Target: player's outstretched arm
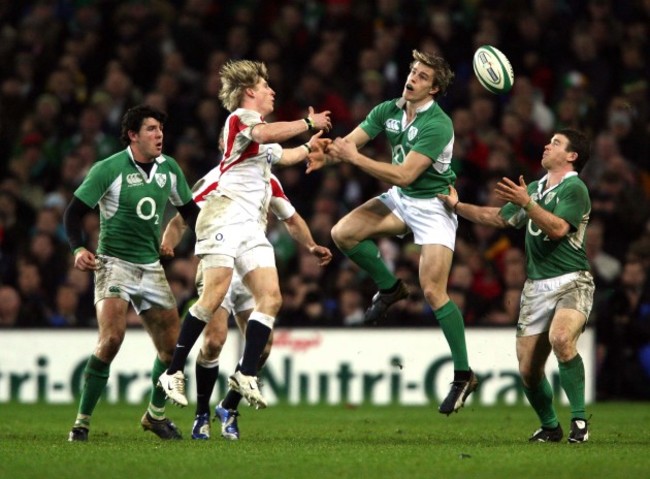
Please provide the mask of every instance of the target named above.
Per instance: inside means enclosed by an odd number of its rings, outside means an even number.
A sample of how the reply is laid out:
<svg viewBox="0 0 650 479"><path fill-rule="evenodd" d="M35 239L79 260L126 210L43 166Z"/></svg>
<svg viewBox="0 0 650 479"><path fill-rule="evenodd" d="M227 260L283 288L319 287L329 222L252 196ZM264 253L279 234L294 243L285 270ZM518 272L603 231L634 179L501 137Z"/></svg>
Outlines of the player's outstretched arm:
<svg viewBox="0 0 650 479"><path fill-rule="evenodd" d="M296 212L290 217L283 221L292 238L300 244L308 249L311 254L318 258L319 262L319 266L324 266L330 263L332 259L332 253L328 248L316 244L312 236L310 229L304 219Z"/></svg>
<svg viewBox="0 0 650 479"><path fill-rule="evenodd" d="M325 111L316 113L312 107L309 107L309 113L305 118L293 121L282 121L267 123L261 123L253 127L251 133L253 141L263 144L268 143L281 143L301 134L309 131L314 132L328 132L332 129L332 124L330 116L330 111Z"/></svg>

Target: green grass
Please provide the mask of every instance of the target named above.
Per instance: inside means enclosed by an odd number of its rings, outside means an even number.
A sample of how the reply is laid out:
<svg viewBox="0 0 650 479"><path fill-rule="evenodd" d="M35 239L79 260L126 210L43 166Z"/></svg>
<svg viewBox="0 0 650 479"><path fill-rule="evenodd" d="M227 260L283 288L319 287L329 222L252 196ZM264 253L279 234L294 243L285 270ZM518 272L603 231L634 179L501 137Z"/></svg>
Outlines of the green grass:
<svg viewBox="0 0 650 479"><path fill-rule="evenodd" d="M468 407L449 417L442 416L431 407L388 406L384 407L291 406L279 405L260 411L244 408L240 420L242 439L237 442L222 441L215 427L211 441L193 441L188 438L193 415L192 408L180 409L169 407L168 413L187 437L182 441L164 442L138 428L144 406L101 404L96 411L89 443L67 443L66 438L76 411L74 406L0 403L0 478L40 478L90 479L97 478L159 479L306 478L414 478L553 478L590 479L620 477L631 479L647 477L650 473L650 406L646 403L612 403L591 405L591 438L588 444L529 444L526 437L538 426L532 411L529 407ZM563 408L559 411L567 433L569 410Z"/></svg>

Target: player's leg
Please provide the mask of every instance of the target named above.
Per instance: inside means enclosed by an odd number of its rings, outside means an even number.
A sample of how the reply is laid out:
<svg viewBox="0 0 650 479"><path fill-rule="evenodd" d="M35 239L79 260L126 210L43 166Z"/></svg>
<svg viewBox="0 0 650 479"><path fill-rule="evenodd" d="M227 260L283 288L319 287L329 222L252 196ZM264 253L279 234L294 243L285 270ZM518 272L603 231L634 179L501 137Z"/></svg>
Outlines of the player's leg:
<svg viewBox="0 0 650 479"><path fill-rule="evenodd" d="M468 357L465 334L464 321L460 310L447 294L447 282L454 252L443 244L423 244L421 250L419 274L419 280L426 300L433 310L449 346L454 366L454 378L449 392L439 407L439 412L447 415L458 410L463 406L466 399L478 386L478 380L469 367Z"/></svg>
<svg viewBox="0 0 650 479"><path fill-rule="evenodd" d="M239 391L230 387L223 400L219 402L215 409L215 418L219 418L221 425L221 434L223 438L230 440L238 440L240 436L238 421L239 414L238 409L240 403L243 396ZM236 295L235 308L240 307L247 308L242 311L236 312L235 317L236 321L242 335L245 337L247 323L250 316L253 311L254 301L248 289L243 286L240 282L242 294ZM270 350L270 343L272 340L272 334L262 356L261 361L266 359ZM238 364L235 372L239 371L241 366L241 359ZM262 367L263 363L259 366Z"/></svg>
<svg viewBox="0 0 650 479"><path fill-rule="evenodd" d="M541 425L528 440L535 442L557 442L562 439L563 434L553 402L553 391L544 371L547 359L551 351L551 347L547 332L537 334L517 337L516 346L519 369L525 395L540 420Z"/></svg>
<svg viewBox="0 0 650 479"><path fill-rule="evenodd" d="M204 330L204 339L195 364L195 371L197 398L195 417L192 429L192 439L210 439L210 399L219 374L219 356L227 338L229 309L227 308L219 307Z"/></svg>
<svg viewBox="0 0 650 479"><path fill-rule="evenodd" d="M159 378L169 365L174 350L175 340L178 336L180 325L180 319L170 291L168 296L164 294L164 289L155 292L156 296L165 297L164 304L167 308L152 307L140 313L144 327L152 339L157 352L151 374L152 386L149 405L141 420L141 424L144 430L152 432L162 439L182 439L180 432L173 422L165 416L166 396L164 391L157 386ZM161 283L156 283L159 289Z"/></svg>
<svg viewBox="0 0 650 479"><path fill-rule="evenodd" d="M98 301L96 305L98 328L98 341L94 353L89 358L84 370L84 383L81 394L77 416L73 427L69 435L69 441L87 441L91 417L98 402L105 389L108 380L111 363L119 351L126 331L126 315L129 303L124 299L117 297L108 297Z"/></svg>
<svg viewBox="0 0 650 479"><path fill-rule="evenodd" d="M171 362L166 372L160 376L159 383L169 398L180 405L185 406L188 402L184 394L184 377L183 370L190 352L206 325L223 300L229 286L232 275L232 258L224 255L210 255L202 258L202 265L204 281L204 288L196 303L189 309L182 324Z"/></svg>
<svg viewBox="0 0 650 479"><path fill-rule="evenodd" d="M549 335L553 351L558 360L560 384L569 401L571 412L571 430L569 436L569 442L584 442L588 440L588 431L585 407L585 372L583 360L577 349L577 342L586 322L586 318L583 313L570 309L558 309L555 314Z"/></svg>
<svg viewBox="0 0 650 479"><path fill-rule="evenodd" d="M275 265L258 267L251 270L243 276L244 283L250 290L255 302L255 309L250 315L246 332L244 349L239 369L230 379L229 383L232 388L237 390L256 408L266 408L266 402L260 392L257 380L257 376L259 363L272 331L275 318L281 306L282 300L277 273ZM273 254L272 248L255 248L258 250L256 261L263 254L267 256Z"/></svg>
<svg viewBox="0 0 650 479"><path fill-rule="evenodd" d="M387 267L381 258L380 252L373 238L406 234L408 231L403 221L391 212L391 205L390 198L386 198L387 203L377 198L372 198L349 213L337 222L332 229L332 237L340 251L367 273L377 285L379 291L373 298L372 304L366 313L364 321L368 323L375 323L384 317L388 308L397 301L405 298L408 294L407 288Z"/></svg>

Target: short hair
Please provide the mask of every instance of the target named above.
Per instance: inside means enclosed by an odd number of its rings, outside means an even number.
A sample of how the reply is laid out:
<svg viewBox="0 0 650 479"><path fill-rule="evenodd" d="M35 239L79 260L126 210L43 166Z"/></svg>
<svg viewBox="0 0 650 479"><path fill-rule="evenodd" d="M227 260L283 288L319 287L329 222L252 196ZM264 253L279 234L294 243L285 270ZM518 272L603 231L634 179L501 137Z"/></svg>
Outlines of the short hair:
<svg viewBox="0 0 650 479"><path fill-rule="evenodd" d="M127 147L130 143L128 132L130 131L138 132L146 118L153 118L163 124L163 126L167 119L167 114L151 106L142 104L131 108L123 115L121 126L121 134L120 138L123 144Z"/></svg>
<svg viewBox="0 0 650 479"><path fill-rule="evenodd" d="M432 83L432 87L436 87L440 90L433 96L436 97L441 96L445 94L447 89L452 82L455 76L446 60L440 56L420 51L414 49L412 52L414 61L410 65L411 69L417 61L433 69L434 71L434 78Z"/></svg>
<svg viewBox="0 0 650 479"><path fill-rule="evenodd" d="M220 69L221 87L219 94L219 98L223 106L230 112L234 111L241 105L246 88L254 88L261 79L268 80L268 73L266 65L262 62L247 60L232 60L224 64Z"/></svg>
<svg viewBox="0 0 650 479"><path fill-rule="evenodd" d="M574 169L576 172L580 172L590 158L590 142L588 137L584 132L569 128L557 130L556 133L564 136L568 139L568 143L566 149L569 152L576 152L577 157L573 164Z"/></svg>

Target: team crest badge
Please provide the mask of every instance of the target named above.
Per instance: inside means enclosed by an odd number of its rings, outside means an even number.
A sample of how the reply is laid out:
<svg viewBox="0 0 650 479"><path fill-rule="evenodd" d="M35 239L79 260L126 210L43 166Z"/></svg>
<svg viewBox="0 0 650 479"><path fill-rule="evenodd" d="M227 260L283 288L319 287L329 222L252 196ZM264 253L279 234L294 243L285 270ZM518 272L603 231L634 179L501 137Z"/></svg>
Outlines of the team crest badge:
<svg viewBox="0 0 650 479"><path fill-rule="evenodd" d="M156 173L155 176L156 181L159 186L159 187L163 188L165 185L167 180L167 176L165 174L161 173Z"/></svg>
<svg viewBox="0 0 650 479"><path fill-rule="evenodd" d="M555 197L556 193L556 192L552 191L554 192L550 192L545 196L544 203L548 205L548 204L552 202Z"/></svg>
<svg viewBox="0 0 650 479"><path fill-rule="evenodd" d="M407 135L409 141L413 141L413 139L417 136L418 130L416 127L410 127Z"/></svg>

